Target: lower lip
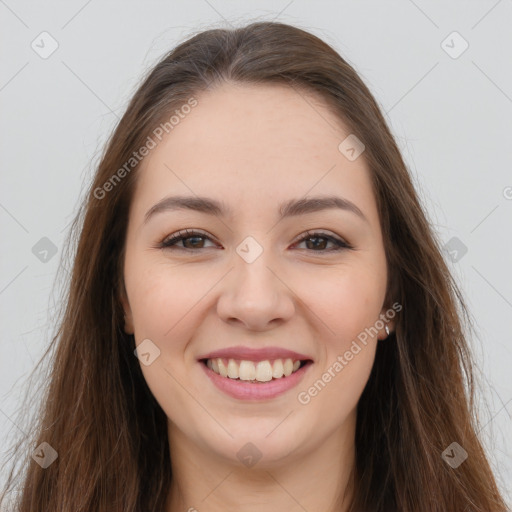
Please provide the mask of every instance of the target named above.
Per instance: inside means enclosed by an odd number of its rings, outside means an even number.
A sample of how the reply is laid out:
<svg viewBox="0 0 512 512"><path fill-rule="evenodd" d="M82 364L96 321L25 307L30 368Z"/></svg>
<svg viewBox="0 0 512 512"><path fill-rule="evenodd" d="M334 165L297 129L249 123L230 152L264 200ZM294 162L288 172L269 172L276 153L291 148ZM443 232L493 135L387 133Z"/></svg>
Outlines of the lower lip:
<svg viewBox="0 0 512 512"><path fill-rule="evenodd" d="M202 362L200 363L206 374L217 388L234 398L245 400L263 400L275 398L296 386L300 381L312 363L308 362L295 372L288 376L266 382L258 382L254 383L246 381L231 379L227 377L223 377L213 371Z"/></svg>

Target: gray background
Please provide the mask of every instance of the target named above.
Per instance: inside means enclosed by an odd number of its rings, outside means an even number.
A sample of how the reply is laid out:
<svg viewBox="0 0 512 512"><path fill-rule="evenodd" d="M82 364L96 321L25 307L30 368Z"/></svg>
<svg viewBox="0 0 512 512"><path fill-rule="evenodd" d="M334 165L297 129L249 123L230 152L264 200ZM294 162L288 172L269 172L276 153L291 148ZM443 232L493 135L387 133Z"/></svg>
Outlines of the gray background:
<svg viewBox="0 0 512 512"><path fill-rule="evenodd" d="M66 232L108 134L121 115L143 72L192 31L218 26L238 25L257 19L276 19L308 29L334 46L358 71L376 97L388 119L439 237L451 250L445 255L467 298L478 329L478 339L472 340L487 406L482 408L482 437L487 446L501 486L510 501L512 492L512 333L512 282L510 268L512 257L512 30L512 1L324 1L286 0L258 1L195 0L186 2L73 0L35 3L0 0L0 105L0 148L1 160L0 221L2 240L0 279L0 436L2 453L12 436L24 429L17 413L26 380L52 334L56 299L52 291ZM51 49L49 36L38 36L45 30L58 44L57 50L45 59L31 47L32 41L40 53ZM470 46L459 55L466 41Z"/></svg>

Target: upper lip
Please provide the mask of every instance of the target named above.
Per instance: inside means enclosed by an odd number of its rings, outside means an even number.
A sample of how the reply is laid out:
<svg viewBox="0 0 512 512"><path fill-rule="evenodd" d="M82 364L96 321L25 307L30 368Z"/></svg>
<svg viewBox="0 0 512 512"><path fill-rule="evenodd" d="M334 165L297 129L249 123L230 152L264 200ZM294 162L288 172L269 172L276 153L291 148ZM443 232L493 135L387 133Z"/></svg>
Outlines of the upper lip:
<svg viewBox="0 0 512 512"><path fill-rule="evenodd" d="M268 347L255 349L250 347L240 346L236 346L213 351L203 356L199 357L199 360L221 358L253 361L257 361L281 359L304 360L312 360L312 358L306 355L290 350L278 347Z"/></svg>

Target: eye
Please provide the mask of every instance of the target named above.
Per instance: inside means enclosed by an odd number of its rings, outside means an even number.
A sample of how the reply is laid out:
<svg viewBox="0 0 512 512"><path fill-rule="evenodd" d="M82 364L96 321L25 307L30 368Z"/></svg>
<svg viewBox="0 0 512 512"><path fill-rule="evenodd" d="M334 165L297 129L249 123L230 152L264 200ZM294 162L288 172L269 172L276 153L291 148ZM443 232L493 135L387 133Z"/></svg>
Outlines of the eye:
<svg viewBox="0 0 512 512"><path fill-rule="evenodd" d="M207 235L201 232L192 230L183 230L168 237L158 246L161 248L173 248L185 250L204 249L204 240L202 243L200 239L212 241ZM184 242L184 246L178 246L180 242Z"/></svg>
<svg viewBox="0 0 512 512"><path fill-rule="evenodd" d="M206 249L205 245L205 241L212 241L212 239L204 233L199 231L186 229L178 232L164 239L158 246L159 248L185 250ZM306 249L315 252L333 252L348 249L352 249L352 246L343 240L336 237L330 234L322 232L308 232L293 245L299 245L306 242ZM329 243L333 244L334 248L326 249Z"/></svg>
<svg viewBox="0 0 512 512"><path fill-rule="evenodd" d="M307 248L315 252L332 252L347 249L352 249L352 247L345 241L327 233L319 232L308 232L296 243L301 244L305 242ZM323 250L329 242L330 243L334 244L334 248ZM307 243L311 241L313 243Z"/></svg>

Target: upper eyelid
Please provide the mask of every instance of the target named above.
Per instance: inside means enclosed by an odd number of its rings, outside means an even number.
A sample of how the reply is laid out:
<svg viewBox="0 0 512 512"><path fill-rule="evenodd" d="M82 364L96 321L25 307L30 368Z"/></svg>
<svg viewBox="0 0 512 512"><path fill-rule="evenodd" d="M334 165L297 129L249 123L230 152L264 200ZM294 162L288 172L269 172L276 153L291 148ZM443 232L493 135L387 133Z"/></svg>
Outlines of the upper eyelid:
<svg viewBox="0 0 512 512"><path fill-rule="evenodd" d="M201 236L209 239L216 242L216 238L212 235L199 229L193 228L186 228L188 229L179 230L166 236L162 241L163 242L173 238L184 238L184 239L195 236Z"/></svg>
<svg viewBox="0 0 512 512"><path fill-rule="evenodd" d="M303 232L294 239L296 240L300 240L308 236L313 236L318 235L328 237L330 236L334 238L339 239L344 242L348 243L345 239L345 238L329 230L321 229L323 228L319 228L317 229L309 229L304 232Z"/></svg>

